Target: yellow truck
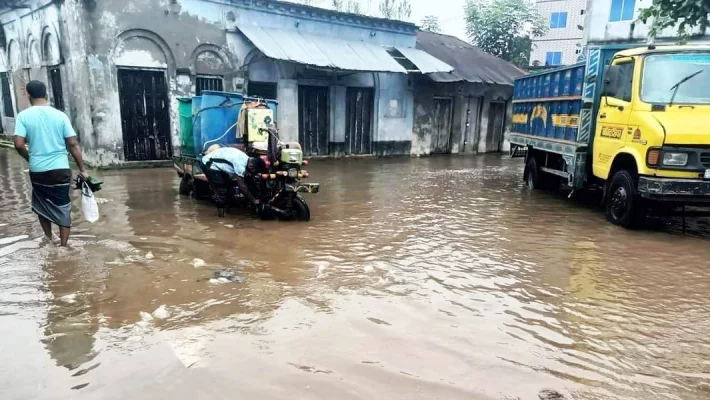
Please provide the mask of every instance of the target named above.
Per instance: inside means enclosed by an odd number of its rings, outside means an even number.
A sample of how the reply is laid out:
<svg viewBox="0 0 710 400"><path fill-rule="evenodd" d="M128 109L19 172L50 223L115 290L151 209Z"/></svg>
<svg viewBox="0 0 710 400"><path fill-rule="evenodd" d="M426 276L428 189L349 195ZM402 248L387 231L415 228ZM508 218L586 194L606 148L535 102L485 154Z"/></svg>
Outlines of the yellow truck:
<svg viewBox="0 0 710 400"><path fill-rule="evenodd" d="M632 48L628 45L609 45L588 48L586 59L583 63L521 77L515 82L511 136L511 155L525 157L524 179L529 187L534 188L564 184L574 189L592 186L602 188L606 217L612 223L629 228L639 227L651 213L664 213L684 205L710 205L710 46L653 46Z"/></svg>

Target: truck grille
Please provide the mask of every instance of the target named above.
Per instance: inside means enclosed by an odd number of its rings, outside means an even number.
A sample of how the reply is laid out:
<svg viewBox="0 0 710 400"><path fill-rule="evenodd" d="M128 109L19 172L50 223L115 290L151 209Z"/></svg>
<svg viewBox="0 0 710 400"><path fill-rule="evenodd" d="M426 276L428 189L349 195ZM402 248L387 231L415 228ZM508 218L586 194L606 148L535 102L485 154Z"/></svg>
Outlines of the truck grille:
<svg viewBox="0 0 710 400"><path fill-rule="evenodd" d="M709 168L710 168L710 152L700 153L700 161L703 165L704 167Z"/></svg>

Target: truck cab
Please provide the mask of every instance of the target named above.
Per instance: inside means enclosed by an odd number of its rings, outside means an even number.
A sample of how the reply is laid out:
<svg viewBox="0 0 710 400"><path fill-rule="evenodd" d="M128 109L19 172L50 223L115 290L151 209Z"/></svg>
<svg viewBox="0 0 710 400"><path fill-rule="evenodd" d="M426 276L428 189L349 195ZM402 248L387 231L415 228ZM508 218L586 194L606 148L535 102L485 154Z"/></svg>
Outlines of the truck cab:
<svg viewBox="0 0 710 400"><path fill-rule="evenodd" d="M631 227L641 217L647 206L671 208L678 205L710 204L710 46L668 46L655 48L640 48L617 52L605 71L596 119L594 139L590 148L593 176L604 183L607 218L613 223Z"/></svg>

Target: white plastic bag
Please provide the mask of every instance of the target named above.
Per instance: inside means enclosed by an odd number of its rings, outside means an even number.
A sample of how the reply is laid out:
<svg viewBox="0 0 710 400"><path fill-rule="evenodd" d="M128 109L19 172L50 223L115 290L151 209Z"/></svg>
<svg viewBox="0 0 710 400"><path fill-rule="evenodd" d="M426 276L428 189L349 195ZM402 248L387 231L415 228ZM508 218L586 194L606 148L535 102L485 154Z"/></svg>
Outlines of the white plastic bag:
<svg viewBox="0 0 710 400"><path fill-rule="evenodd" d="M84 216L87 221L92 223L96 222L99 218L99 211L97 202L95 197L93 193L85 181L82 185L82 209Z"/></svg>

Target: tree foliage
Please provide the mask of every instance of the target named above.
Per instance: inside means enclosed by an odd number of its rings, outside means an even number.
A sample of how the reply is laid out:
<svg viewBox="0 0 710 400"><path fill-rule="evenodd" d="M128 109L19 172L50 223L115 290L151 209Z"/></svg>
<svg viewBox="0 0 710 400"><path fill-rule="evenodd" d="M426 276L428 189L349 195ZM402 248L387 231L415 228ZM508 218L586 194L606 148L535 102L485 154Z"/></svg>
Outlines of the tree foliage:
<svg viewBox="0 0 710 400"><path fill-rule="evenodd" d="M520 66L528 66L524 59L529 59L529 55L532 38L542 36L547 32L548 26L547 22L539 13L532 3L525 0L467 0L465 11L467 34L472 43L487 52ZM523 54L527 51L527 55Z"/></svg>
<svg viewBox="0 0 710 400"><path fill-rule="evenodd" d="M423 18L420 24L420 29L423 31L439 33L441 30L438 17L433 15L428 15Z"/></svg>
<svg viewBox="0 0 710 400"><path fill-rule="evenodd" d="M653 0L652 6L642 9L639 18L645 25L650 19L651 23L649 35L654 38L662 29L677 26L679 35L683 38L689 36L690 32L695 28L700 28L701 32L705 32L710 25L710 0Z"/></svg>
<svg viewBox="0 0 710 400"><path fill-rule="evenodd" d="M380 14L384 18L390 19L403 20L407 19L411 16L412 10L411 4L410 0L380 0L379 7Z"/></svg>

